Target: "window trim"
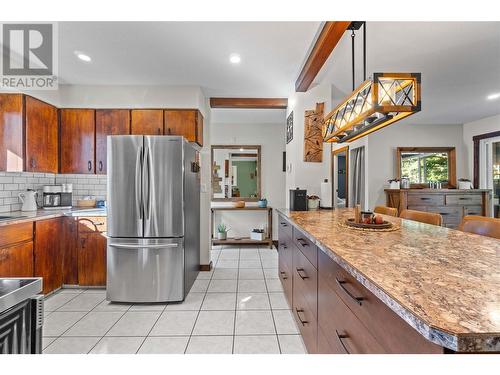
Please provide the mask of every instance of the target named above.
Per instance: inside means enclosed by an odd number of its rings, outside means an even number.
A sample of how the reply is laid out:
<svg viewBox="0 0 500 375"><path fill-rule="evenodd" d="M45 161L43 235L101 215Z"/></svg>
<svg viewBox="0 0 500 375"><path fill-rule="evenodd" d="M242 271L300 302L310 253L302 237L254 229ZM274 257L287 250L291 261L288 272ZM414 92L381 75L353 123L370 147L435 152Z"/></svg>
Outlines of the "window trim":
<svg viewBox="0 0 500 375"><path fill-rule="evenodd" d="M457 183L456 178L456 147L398 147L396 151L397 179L401 179L401 154L404 152L446 152L448 155L448 172L449 178L447 182L443 184L442 188L456 188ZM411 183L409 188L427 188L429 184L425 183Z"/></svg>

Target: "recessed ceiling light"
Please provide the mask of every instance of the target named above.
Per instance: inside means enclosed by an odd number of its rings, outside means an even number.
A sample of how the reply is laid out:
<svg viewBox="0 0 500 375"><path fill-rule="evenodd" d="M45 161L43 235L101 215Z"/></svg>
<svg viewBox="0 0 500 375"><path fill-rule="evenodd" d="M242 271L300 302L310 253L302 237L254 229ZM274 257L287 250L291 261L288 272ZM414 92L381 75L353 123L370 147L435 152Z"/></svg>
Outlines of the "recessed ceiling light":
<svg viewBox="0 0 500 375"><path fill-rule="evenodd" d="M230 55L229 59L232 64L237 64L241 62L241 58L239 54L234 53Z"/></svg>
<svg viewBox="0 0 500 375"><path fill-rule="evenodd" d="M86 54L79 51L75 51L75 55L81 60L85 62L91 62L91 57L87 55Z"/></svg>
<svg viewBox="0 0 500 375"><path fill-rule="evenodd" d="M487 98L489 100L494 100L500 98L500 93L493 93L495 94L488 95Z"/></svg>

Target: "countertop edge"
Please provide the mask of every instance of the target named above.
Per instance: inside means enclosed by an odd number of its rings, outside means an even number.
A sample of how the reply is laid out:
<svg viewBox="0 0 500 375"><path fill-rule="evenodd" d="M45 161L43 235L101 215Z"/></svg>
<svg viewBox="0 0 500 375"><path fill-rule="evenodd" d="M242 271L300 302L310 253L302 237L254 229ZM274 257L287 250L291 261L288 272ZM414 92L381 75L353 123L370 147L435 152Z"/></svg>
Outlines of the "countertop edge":
<svg viewBox="0 0 500 375"><path fill-rule="evenodd" d="M379 286L368 278L349 263L342 258L334 251L313 236L305 229L288 216L287 212L280 208L276 208L277 212L284 216L303 232L306 237L318 246L318 248L338 264L379 299L395 313L413 328L428 340L436 344L457 352L488 352L499 351L500 345L500 336L493 337L489 334L456 335L433 327L395 300Z"/></svg>
<svg viewBox="0 0 500 375"><path fill-rule="evenodd" d="M107 213L100 212L95 208L90 209L88 208L72 208L74 209L63 210L54 212L48 211L38 210L36 216L16 217L11 218L0 221L0 227L9 225L18 224L37 221L56 218L61 217L68 217L91 216L107 216ZM88 212L92 210L96 210L96 212ZM43 214L39 214L39 211L44 212ZM78 214L81 213L81 215Z"/></svg>

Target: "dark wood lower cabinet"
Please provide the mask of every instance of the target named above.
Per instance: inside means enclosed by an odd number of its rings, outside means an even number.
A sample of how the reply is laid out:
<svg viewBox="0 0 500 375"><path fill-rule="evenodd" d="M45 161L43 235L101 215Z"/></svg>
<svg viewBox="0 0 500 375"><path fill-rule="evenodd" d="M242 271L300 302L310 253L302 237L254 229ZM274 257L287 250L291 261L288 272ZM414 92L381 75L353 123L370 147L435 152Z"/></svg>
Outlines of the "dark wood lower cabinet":
<svg viewBox="0 0 500 375"><path fill-rule="evenodd" d="M63 262L63 284L72 285L78 285L78 227L76 219L73 217L65 217L63 220L63 228L62 232L63 236L62 246Z"/></svg>
<svg viewBox="0 0 500 375"><path fill-rule="evenodd" d="M78 235L78 284L84 286L106 286L106 238L101 232L80 232Z"/></svg>
<svg viewBox="0 0 500 375"><path fill-rule="evenodd" d="M46 294L62 286L63 278L63 259L61 243L62 221L61 217L52 219L40 220L35 222L34 271L34 276L43 278L43 293Z"/></svg>
<svg viewBox="0 0 500 375"><path fill-rule="evenodd" d="M33 277L33 242L31 241L21 243L0 248L0 277Z"/></svg>
<svg viewBox="0 0 500 375"><path fill-rule="evenodd" d="M443 348L429 341L409 325L324 252L318 248L287 220L280 215L279 220L279 244L278 249L280 278L288 301L292 309L308 352L324 354L403 353L444 353Z"/></svg>
<svg viewBox="0 0 500 375"><path fill-rule="evenodd" d="M317 339L318 329L317 318L318 314L317 309L317 270L300 250L296 248L293 255L293 297L292 310L309 353L317 353Z"/></svg>

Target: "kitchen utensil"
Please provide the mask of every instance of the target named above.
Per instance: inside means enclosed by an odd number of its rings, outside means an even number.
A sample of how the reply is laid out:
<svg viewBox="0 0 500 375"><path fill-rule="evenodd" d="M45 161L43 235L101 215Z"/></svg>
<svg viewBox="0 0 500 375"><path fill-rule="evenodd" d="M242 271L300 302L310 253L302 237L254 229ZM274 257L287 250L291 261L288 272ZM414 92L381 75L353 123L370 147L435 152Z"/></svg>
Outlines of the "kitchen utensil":
<svg viewBox="0 0 500 375"><path fill-rule="evenodd" d="M21 211L36 211L37 209L37 201L36 203L37 192L29 189L25 192L19 193L18 196L20 199L22 203Z"/></svg>

